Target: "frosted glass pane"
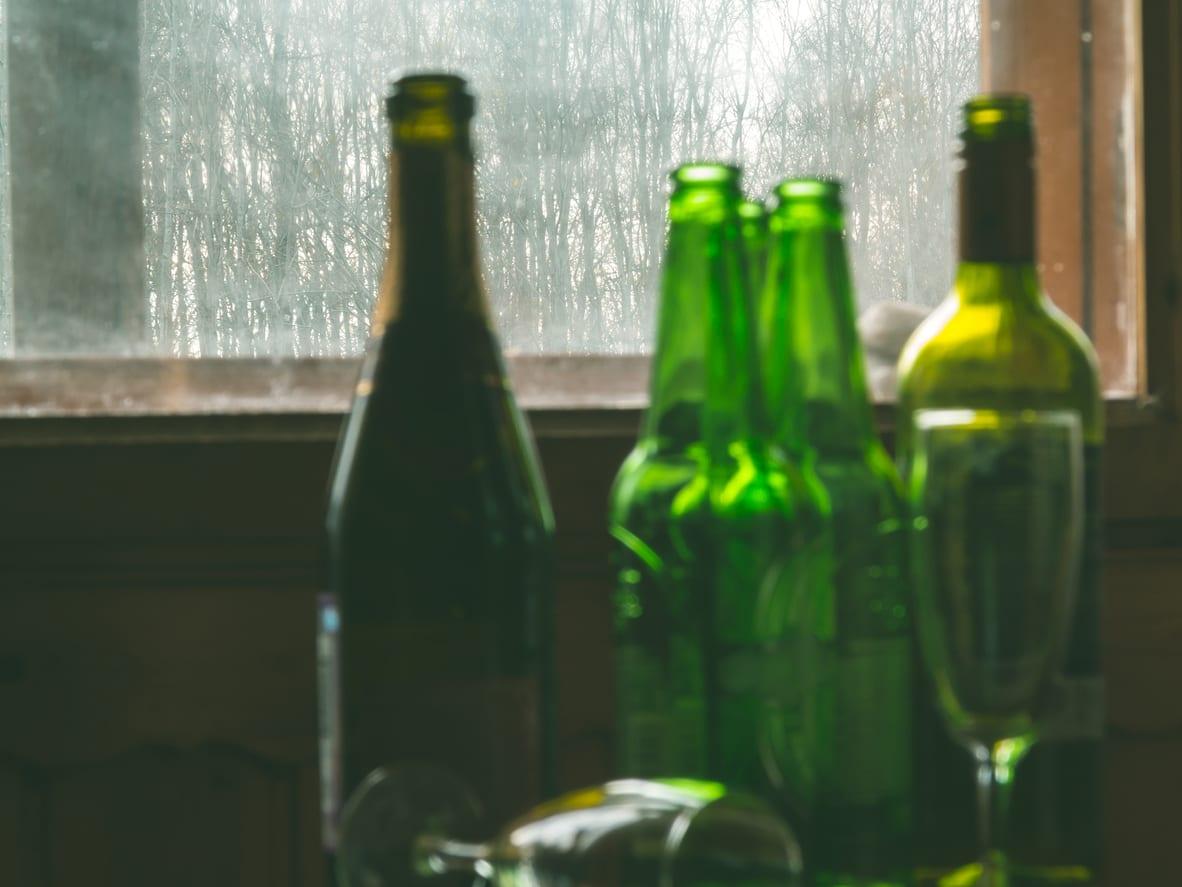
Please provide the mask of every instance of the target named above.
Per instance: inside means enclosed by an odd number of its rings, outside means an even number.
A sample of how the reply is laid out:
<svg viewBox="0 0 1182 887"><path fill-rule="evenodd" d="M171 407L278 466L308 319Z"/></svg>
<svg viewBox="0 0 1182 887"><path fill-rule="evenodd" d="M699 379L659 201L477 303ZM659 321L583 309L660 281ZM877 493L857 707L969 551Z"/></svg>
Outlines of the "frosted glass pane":
<svg viewBox="0 0 1182 887"><path fill-rule="evenodd" d="M261 0L140 0L139 70L142 136L146 323L128 352L193 356L353 355L363 347L385 239L386 133L380 100L391 72L404 67L450 68L467 74L478 97L480 231L491 303L507 350L531 353L645 353L652 345L655 275L663 242L667 170L682 160L720 157L743 164L749 193L760 195L789 173L835 175L846 180L852 253L862 305L891 300L929 306L943 297L950 277L953 230L951 176L957 107L979 82L978 0ZM54 74L65 91L87 74L65 64ZM8 336L12 294L5 290L0 336ZM4 262L0 285L9 286L9 263Z"/></svg>
<svg viewBox="0 0 1182 887"><path fill-rule="evenodd" d="M532 0L143 0L142 58L147 278L153 342L175 354L348 354L362 347L384 242L386 136L379 102L386 76L399 67L444 67L465 72L478 96L480 230L491 300L506 348L526 352L644 352L652 342L655 270L662 246L666 170L683 159L721 156L744 164L749 190L758 195L787 173L827 173L847 179L854 261L862 301L936 302L947 288L951 258L951 171L956 109L978 82L978 13L976 0Z"/></svg>

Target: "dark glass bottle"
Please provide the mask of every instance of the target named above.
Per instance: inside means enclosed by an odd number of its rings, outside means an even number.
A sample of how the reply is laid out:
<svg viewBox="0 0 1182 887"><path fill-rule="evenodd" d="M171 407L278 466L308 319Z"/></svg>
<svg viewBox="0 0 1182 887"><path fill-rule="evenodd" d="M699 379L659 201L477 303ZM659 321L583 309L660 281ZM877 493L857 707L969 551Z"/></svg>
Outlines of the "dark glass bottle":
<svg viewBox="0 0 1182 887"><path fill-rule="evenodd" d="M391 123L389 251L365 361L337 454L328 519L331 586L340 620L337 641L339 699L323 699L325 838L331 848L341 802L376 766L394 763L424 763L444 766L475 790L491 830L553 790L550 679L552 519L534 448L508 385L498 344L490 325L479 267L475 229L473 157L468 129L475 103L461 78L445 74L418 74L397 80L387 106Z"/></svg>
<svg viewBox="0 0 1182 887"><path fill-rule="evenodd" d="M948 408L1009 411L1068 411L1077 414L1083 431L1085 532L1083 563L1064 667L1057 683L1057 705L1040 728L1038 742L1016 768L1005 849L1015 864L1070 883L1092 883L1100 879L1102 843L1102 750L1104 706L1100 653L1099 530L1099 466L1103 435L1103 412L1094 350L1082 332L1043 292L1036 263L1034 146L1031 102L1018 95L985 95L966 103L959 177L960 215L959 264L951 293L916 332L902 354L899 372L898 454L905 474L910 460L914 416L921 410ZM957 863L973 857L973 787L966 755L930 726L920 737L924 760L919 772L924 807L933 814L921 819L924 856L928 862Z"/></svg>

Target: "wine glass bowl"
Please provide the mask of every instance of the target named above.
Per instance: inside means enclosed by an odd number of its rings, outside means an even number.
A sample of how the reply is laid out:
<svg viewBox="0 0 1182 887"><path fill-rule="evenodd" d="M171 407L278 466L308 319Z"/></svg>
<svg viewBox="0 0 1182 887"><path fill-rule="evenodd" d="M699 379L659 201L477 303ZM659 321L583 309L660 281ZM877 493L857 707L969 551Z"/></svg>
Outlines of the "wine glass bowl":
<svg viewBox="0 0 1182 887"><path fill-rule="evenodd" d="M341 841L342 887L391 887L397 885L471 884L476 876L495 887L797 887L801 869L800 849L788 826L762 800L729 790L718 783L689 780L622 780L565 794L513 821L488 842L473 842L454 828L472 819L463 816L466 799L462 786L440 771L403 768L399 771L378 770L367 779L346 809L352 813L343 823ZM406 793L427 789L414 798Z"/></svg>
<svg viewBox="0 0 1182 887"><path fill-rule="evenodd" d="M1083 527L1083 451L1081 422L1077 412L1061 410L1015 410L927 409L913 415L913 453L908 489L912 510L917 622L923 658L934 683L939 705L950 731L977 758L979 769L981 835L985 872L1005 866L997 847L1004 824L1006 794L1015 767L1037 738L1040 722L1054 704L1056 679L1074 603L1081 555Z"/></svg>
<svg viewBox="0 0 1182 887"><path fill-rule="evenodd" d="M510 834L510 842L527 849L541 885L608 884L635 887L648 884L666 887L713 884L789 884L800 866L799 851L789 830L765 805L750 796L729 792L717 783L682 780L657 781L621 780L590 791L566 796L536 818L532 816ZM574 845L581 851L572 858L565 851ZM567 861L573 861L577 870L569 871Z"/></svg>
<svg viewBox="0 0 1182 887"><path fill-rule="evenodd" d="M508 826L503 834L479 852L488 876L497 887L524 884L546 887L701 887L725 884L746 887L788 887L795 884L801 868L800 850L789 828L763 802L744 794L732 792L717 783L692 780L642 780L628 779L570 793L540 807ZM474 855L460 848L460 857Z"/></svg>
<svg viewBox="0 0 1182 887"><path fill-rule="evenodd" d="M416 871L416 841L423 834L446 834L453 837L471 839L483 820L482 807L470 789L447 769L429 763L405 763L395 766L377 768L367 776L349 798L342 810L336 858L337 879L340 887L398 887L428 883L435 887L471 885L471 878L438 879L435 872L424 870Z"/></svg>

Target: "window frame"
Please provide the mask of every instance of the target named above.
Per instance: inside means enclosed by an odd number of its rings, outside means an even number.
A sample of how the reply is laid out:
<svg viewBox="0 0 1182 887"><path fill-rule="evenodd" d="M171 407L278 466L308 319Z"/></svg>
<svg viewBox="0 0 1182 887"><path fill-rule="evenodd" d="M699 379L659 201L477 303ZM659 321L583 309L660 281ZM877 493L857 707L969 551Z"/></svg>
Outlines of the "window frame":
<svg viewBox="0 0 1182 887"><path fill-rule="evenodd" d="M1104 494L1110 543L1132 548L1161 541L1182 547L1182 428L1179 397L1182 392L1182 312L1178 301L1182 291L1182 42L1182 9L1170 0L1142 0L1139 5L1142 72L1139 115L1142 158L1138 187L1143 213L1143 302L1141 306L1141 370L1144 394L1138 398L1107 402L1108 432Z"/></svg>
<svg viewBox="0 0 1182 887"><path fill-rule="evenodd" d="M361 358L17 358L0 361L0 390L10 394L0 406L0 440L32 444L74 438L85 441L273 438L278 441L336 434ZM1182 287L1182 64L1178 59L1182 13L1168 0L1139 0L1142 75L1138 116L1142 157L1136 189L1143 216L1142 303L1139 307L1140 395L1105 398L1112 457L1121 461L1155 445L1161 436L1182 438L1177 419L1182 381L1182 331L1176 306ZM507 360L521 401L539 435L611 436L635 430L646 401L648 358L641 356L589 355L509 356ZM889 437L895 414L891 401L875 401L879 428ZM1146 177L1162 185L1146 190Z"/></svg>

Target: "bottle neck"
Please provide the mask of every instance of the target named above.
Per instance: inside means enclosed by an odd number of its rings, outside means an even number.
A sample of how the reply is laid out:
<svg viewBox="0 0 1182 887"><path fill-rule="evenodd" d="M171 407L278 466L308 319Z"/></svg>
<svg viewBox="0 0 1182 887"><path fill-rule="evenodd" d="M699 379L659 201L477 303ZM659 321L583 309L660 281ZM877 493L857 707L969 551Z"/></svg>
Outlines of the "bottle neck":
<svg viewBox="0 0 1182 887"><path fill-rule="evenodd" d="M1045 311L1044 296L1036 266L1030 262L962 262L957 269L953 292L960 305L965 307L1006 305L1016 310Z"/></svg>
<svg viewBox="0 0 1182 887"><path fill-rule="evenodd" d="M739 226L732 222L725 222L715 229L716 253L707 278L710 282L707 304L707 386L703 433L708 451L722 463L732 442L752 443L757 423L755 412L760 402L760 387L756 362L757 358L742 237Z"/></svg>
<svg viewBox="0 0 1182 887"><path fill-rule="evenodd" d="M960 210L959 251L961 263L1004 263L1033 264L1035 260L1035 183L1032 139L1028 136L966 142L962 152L963 162L958 178Z"/></svg>
<svg viewBox="0 0 1182 887"><path fill-rule="evenodd" d="M474 169L465 134L448 142L416 143L396 139L390 155L388 252L374 318L373 336L380 336L387 325L398 319L459 314L486 316L475 229Z"/></svg>
<svg viewBox="0 0 1182 887"><path fill-rule="evenodd" d="M806 443L820 452L857 449L875 436L860 342L857 334L849 266L840 222L832 224L785 225L779 235L777 297L787 302L781 345L772 356L773 372L785 376L779 381L777 395L788 403L776 428L776 438L787 450L799 452ZM798 399L794 416L792 400Z"/></svg>
<svg viewBox="0 0 1182 887"><path fill-rule="evenodd" d="M644 436L657 440L660 446L685 447L702 439L702 422L707 390L707 287L701 275L706 271L709 229L699 222L671 222L662 269L656 349L650 380L650 405L645 417Z"/></svg>
<svg viewBox="0 0 1182 887"><path fill-rule="evenodd" d="M674 206L663 269L657 349L652 375L649 410L646 415L645 434L663 446L684 447L701 442L718 455L734 440L748 437L752 430L752 409L758 400L753 333L744 276L742 247L737 222L724 206L714 215L678 217Z"/></svg>

